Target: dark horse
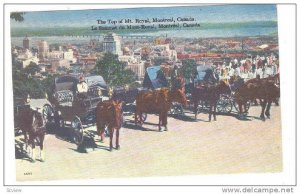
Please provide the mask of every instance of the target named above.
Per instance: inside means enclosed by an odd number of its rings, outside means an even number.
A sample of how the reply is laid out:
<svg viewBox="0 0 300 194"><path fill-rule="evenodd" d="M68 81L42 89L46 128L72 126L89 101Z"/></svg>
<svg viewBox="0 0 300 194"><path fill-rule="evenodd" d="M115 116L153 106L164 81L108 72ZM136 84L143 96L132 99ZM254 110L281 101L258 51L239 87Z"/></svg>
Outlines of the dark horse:
<svg viewBox="0 0 300 194"><path fill-rule="evenodd" d="M40 150L39 157L40 161L44 161L44 155L43 151L44 145L43 146L46 130L45 125L45 121L43 117L42 113L38 112L38 110L32 110L29 105L25 107L20 109L16 115L16 127L18 127L22 132L24 136L25 140L26 151L27 149L28 151L28 146L30 147L31 145L32 150L29 150L29 156L34 163L35 159L35 140L40 148Z"/></svg>
<svg viewBox="0 0 300 194"><path fill-rule="evenodd" d="M249 80L242 85L236 89L234 96L239 108L239 116L243 115L247 115L243 111L243 105L245 111L246 107L246 102L250 100L253 101L257 99L259 99L262 109L260 117L264 122L265 120L265 114L269 119L270 117L270 112L271 104L273 101L277 101L277 100L280 96L280 91L279 87L276 86L274 82L269 80L270 79L261 79L257 78Z"/></svg>
<svg viewBox="0 0 300 194"><path fill-rule="evenodd" d="M198 86L192 88L192 101L194 105L194 109L195 119L197 119L198 109L198 104L200 100L209 104L209 121L211 121L211 116L213 115L215 122L216 120L216 107L221 94L230 94L231 91L229 86L223 81L221 81L217 84L209 84Z"/></svg>
<svg viewBox="0 0 300 194"><path fill-rule="evenodd" d="M113 141L114 130L116 129L116 149L120 149L119 140L119 132L122 125L123 118L122 109L122 102L111 100L107 101L99 102L96 109L96 121L97 131L100 137L101 137L101 141L104 141L104 136L105 128L106 126L109 130L110 140L110 151L112 151L113 145L112 141Z"/></svg>
<svg viewBox="0 0 300 194"><path fill-rule="evenodd" d="M184 105L185 106L187 105L187 101L185 95L183 91L179 89L173 90L171 90L167 88L163 88L163 89L151 91L144 92L140 92L137 96L136 101L135 124L140 123L141 125L143 121L141 120L142 116L142 112L143 113L159 114L159 121L158 125L159 127L159 131L162 131L161 126L161 125L164 126L166 131L167 131L167 120L168 112L171 108L172 102L177 102ZM138 120L139 117L139 121Z"/></svg>

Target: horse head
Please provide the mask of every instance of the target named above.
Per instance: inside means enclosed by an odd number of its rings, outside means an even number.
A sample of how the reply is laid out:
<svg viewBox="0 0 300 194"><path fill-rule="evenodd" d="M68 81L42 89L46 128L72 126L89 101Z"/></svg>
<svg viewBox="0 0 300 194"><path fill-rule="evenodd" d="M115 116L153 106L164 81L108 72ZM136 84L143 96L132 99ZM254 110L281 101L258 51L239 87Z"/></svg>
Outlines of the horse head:
<svg viewBox="0 0 300 194"><path fill-rule="evenodd" d="M112 107L114 119L115 121L114 120L115 128L116 126L119 130L121 128L123 119L122 116L122 102L118 100L115 101L114 99L112 102Z"/></svg>
<svg viewBox="0 0 300 194"><path fill-rule="evenodd" d="M32 125L34 130L37 130L39 128L45 127L45 120L42 113L36 110L37 111L33 111L33 120Z"/></svg>
<svg viewBox="0 0 300 194"><path fill-rule="evenodd" d="M226 81L221 80L218 85L217 88L218 86L218 92L219 90L220 94L231 94L231 90L230 85L225 82Z"/></svg>
<svg viewBox="0 0 300 194"><path fill-rule="evenodd" d="M185 106L187 106L187 101L184 91L181 89L174 89L176 90L171 90L170 93L170 98L171 102L177 102Z"/></svg>

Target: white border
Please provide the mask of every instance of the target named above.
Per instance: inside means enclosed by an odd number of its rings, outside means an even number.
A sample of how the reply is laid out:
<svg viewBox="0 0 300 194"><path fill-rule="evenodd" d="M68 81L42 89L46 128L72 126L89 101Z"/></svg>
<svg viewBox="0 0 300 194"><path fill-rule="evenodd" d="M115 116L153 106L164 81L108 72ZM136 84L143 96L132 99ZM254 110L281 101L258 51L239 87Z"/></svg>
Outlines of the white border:
<svg viewBox="0 0 300 194"><path fill-rule="evenodd" d="M15 182L15 171L14 152L14 142L9 140L14 138L13 130L7 130L13 128L12 89L11 70L10 37L10 25L9 12L13 11L60 10L64 9L68 10L81 9L111 8L111 5L49 5L45 6L29 5L6 5L5 14L5 66L6 87L5 88L5 117L6 125L4 129L6 133L5 142L6 151L5 156L6 172L5 183L9 185L32 185L44 184L55 185L97 185L101 184L110 185L115 185L119 184L126 185L152 184L157 185L180 185L184 184L195 185L273 185L291 185L295 184L294 180L295 164L295 103L295 29L295 7L292 5L278 5L278 12L279 38L280 55L282 93L281 97L282 119L283 147L284 169L283 173L262 174L245 174L192 176L172 177L139 178L117 179L81 180L62 181L40 182ZM113 5L113 8L130 7L154 7L154 5ZM161 7L164 5L156 5ZM281 68L286 66L288 68Z"/></svg>

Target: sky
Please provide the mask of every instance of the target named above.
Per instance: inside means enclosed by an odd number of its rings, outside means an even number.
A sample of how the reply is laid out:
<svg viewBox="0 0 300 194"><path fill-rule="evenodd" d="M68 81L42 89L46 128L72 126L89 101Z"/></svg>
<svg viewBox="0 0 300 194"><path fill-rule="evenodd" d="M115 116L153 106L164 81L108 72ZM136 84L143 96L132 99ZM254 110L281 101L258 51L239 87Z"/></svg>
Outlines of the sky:
<svg viewBox="0 0 300 194"><path fill-rule="evenodd" d="M54 11L32 12L27 12L24 16L24 21L20 23L13 20L11 20L11 28L22 27L81 27L97 25L97 19L107 20L108 19L115 19L115 20L128 18L131 19L144 19L157 17L157 18L184 17L192 17L196 19L196 22L203 23L213 23L236 22L261 21L277 21L277 12L276 5L219 5L215 6L199 6L177 7L151 8L141 8L119 9L108 9L64 11Z"/></svg>

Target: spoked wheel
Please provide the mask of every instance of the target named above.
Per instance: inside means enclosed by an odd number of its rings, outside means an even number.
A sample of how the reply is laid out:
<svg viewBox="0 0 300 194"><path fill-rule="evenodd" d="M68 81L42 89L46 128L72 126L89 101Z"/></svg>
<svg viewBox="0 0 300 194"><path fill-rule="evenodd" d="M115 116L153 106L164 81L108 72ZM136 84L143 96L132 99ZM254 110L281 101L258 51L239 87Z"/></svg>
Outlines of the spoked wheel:
<svg viewBox="0 0 300 194"><path fill-rule="evenodd" d="M46 125L47 132L51 132L50 133L54 131L54 127L56 127L52 124L54 124L54 111L52 107L48 104L47 104L43 106L42 114L45 121L45 125Z"/></svg>
<svg viewBox="0 0 300 194"><path fill-rule="evenodd" d="M245 112L249 112L248 111L251 105L251 101L249 99L246 103L246 108ZM239 112L239 108L237 102L235 101L233 101L233 105L237 112Z"/></svg>
<svg viewBox="0 0 300 194"><path fill-rule="evenodd" d="M80 145L82 143L83 139L83 129L82 124L80 118L76 116L72 121L71 125L73 130L74 130L73 141L78 145Z"/></svg>
<svg viewBox="0 0 300 194"><path fill-rule="evenodd" d="M183 109L181 105L182 104L172 104L170 111L170 114L175 115L175 114L179 115L183 115L184 113Z"/></svg>
<svg viewBox="0 0 300 194"><path fill-rule="evenodd" d="M104 133L105 137L109 137L110 136L110 132L109 131L108 126L105 126Z"/></svg>
<svg viewBox="0 0 300 194"><path fill-rule="evenodd" d="M232 105L233 107L231 99L226 95L222 95L218 101L217 104L217 112L222 113L230 113L232 110Z"/></svg>
<svg viewBox="0 0 300 194"><path fill-rule="evenodd" d="M198 113L203 112L205 112L209 110L209 104L207 102L199 100L201 101L198 102L197 111Z"/></svg>
<svg viewBox="0 0 300 194"><path fill-rule="evenodd" d="M137 119L143 121L141 122L145 122L145 121L147 118L147 113L142 113L141 117L141 119L139 115L137 115Z"/></svg>
<svg viewBox="0 0 300 194"><path fill-rule="evenodd" d="M48 104L47 104L43 106L43 111L42 109L43 117L44 118L46 123L48 123L53 122L54 112L53 108Z"/></svg>

